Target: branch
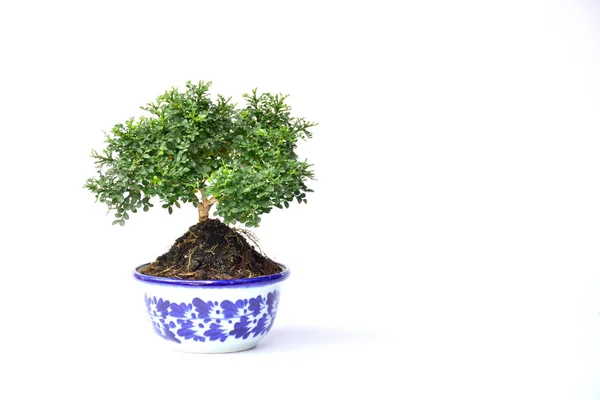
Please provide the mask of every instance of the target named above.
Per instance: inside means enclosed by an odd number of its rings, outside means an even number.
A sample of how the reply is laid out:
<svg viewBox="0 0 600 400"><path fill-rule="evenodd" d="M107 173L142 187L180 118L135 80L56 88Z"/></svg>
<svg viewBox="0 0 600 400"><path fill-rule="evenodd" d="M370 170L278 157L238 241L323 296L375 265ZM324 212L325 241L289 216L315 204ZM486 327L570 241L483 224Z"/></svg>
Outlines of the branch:
<svg viewBox="0 0 600 400"><path fill-rule="evenodd" d="M211 198L207 199L209 205L211 205L217 202L218 200L213 195Z"/></svg>
<svg viewBox="0 0 600 400"><path fill-rule="evenodd" d="M199 191L201 195L201 200L202 204L207 205L211 205L217 202L219 200L213 196L209 198L207 198L205 191L202 187Z"/></svg>

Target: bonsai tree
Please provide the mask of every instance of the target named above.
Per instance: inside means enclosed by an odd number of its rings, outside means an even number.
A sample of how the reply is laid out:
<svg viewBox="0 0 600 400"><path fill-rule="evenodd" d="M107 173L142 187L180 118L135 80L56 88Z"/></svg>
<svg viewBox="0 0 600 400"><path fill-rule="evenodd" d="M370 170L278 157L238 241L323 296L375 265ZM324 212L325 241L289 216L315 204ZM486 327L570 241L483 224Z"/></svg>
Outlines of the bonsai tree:
<svg viewBox="0 0 600 400"><path fill-rule="evenodd" d="M237 222L254 227L260 225L260 214L267 213L274 207L287 207L295 198L299 203L306 202L306 193L312 191L306 185L306 181L314 176L309 163L299 160L295 152L297 140L311 138L310 129L315 123L291 116L285 95L258 94L256 89L245 95L246 107L238 108L220 94L214 102L209 96L210 82L200 81L197 85L187 81L185 92L173 88L142 108L148 115L130 119L123 124L116 124L106 136L107 147L100 153L92 151L99 174L88 180L85 186L96 195L97 200L106 203L110 210L114 210L114 224L124 225L126 220L140 209L148 211L157 197L169 214L183 203L190 203L198 209L199 223L208 220L211 206L215 206L214 214L220 216L226 224Z"/></svg>
<svg viewBox="0 0 600 400"><path fill-rule="evenodd" d="M306 193L313 191L305 185L314 176L309 163L299 160L295 152L298 140L311 138L310 128L317 125L302 118L292 117L284 95L258 94L256 89L244 96L246 104L240 109L227 98L219 95L214 102L209 95L210 82L188 83L184 92L173 88L142 108L147 114L115 125L106 137L106 149L92 152L97 168L97 176L87 180L85 187L95 194L98 201L104 202L115 215L114 224L124 225L131 215L139 210L148 211L158 199L169 213L182 204L191 203L198 211L198 223L190 228L187 233L176 241L171 250L140 270L143 274L189 279L229 279L275 273L279 265L260 254L245 239L257 240L248 232L241 234L226 225L236 222L252 227L259 226L261 215L276 207L287 207L294 199L299 203L306 202ZM214 205L214 214L223 218L223 223L208 216Z"/></svg>

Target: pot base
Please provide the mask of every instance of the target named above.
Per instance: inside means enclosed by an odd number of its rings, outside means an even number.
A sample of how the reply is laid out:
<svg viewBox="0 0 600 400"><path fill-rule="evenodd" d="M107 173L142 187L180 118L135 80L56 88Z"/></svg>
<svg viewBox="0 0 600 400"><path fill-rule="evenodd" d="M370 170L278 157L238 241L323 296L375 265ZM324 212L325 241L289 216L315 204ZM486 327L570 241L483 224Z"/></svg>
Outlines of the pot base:
<svg viewBox="0 0 600 400"><path fill-rule="evenodd" d="M250 347L246 346L241 346L237 347L233 346L227 349L221 348L216 348L212 351L205 349L184 349L175 346L171 346L170 349L178 352L200 354L219 354L238 353L251 350L256 348L258 344L255 344Z"/></svg>

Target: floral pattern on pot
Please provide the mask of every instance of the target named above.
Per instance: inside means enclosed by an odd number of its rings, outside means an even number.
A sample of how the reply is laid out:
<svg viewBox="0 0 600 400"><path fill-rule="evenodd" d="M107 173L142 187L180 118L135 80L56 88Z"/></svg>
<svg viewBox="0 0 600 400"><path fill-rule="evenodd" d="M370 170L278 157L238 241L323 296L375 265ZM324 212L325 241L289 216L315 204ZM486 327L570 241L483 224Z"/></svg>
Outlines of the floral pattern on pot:
<svg viewBox="0 0 600 400"><path fill-rule="evenodd" d="M260 295L254 298L233 301L225 300L220 302L214 301L205 301L199 298L194 298L191 303L176 303L160 298L145 296L146 307L155 332L167 340L180 343L184 340L190 340L202 342L209 341L217 341L224 342L230 337L242 339L264 335L269 332L273 324L279 301L279 291L269 292L265 298Z"/></svg>

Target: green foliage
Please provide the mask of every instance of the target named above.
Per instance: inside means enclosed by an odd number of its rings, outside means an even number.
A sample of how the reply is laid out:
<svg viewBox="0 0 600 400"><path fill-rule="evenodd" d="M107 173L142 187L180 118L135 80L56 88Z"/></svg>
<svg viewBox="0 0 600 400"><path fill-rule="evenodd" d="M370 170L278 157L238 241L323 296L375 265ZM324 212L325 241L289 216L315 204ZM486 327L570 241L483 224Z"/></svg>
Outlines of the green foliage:
<svg viewBox="0 0 600 400"><path fill-rule="evenodd" d="M241 109L220 94L213 102L209 96L210 83L200 82L196 85L188 81L185 92L174 87L143 108L149 115L115 125L106 138L106 148L100 153L92 151L98 170L97 176L87 180L85 187L90 190L116 214L114 224L123 225L130 215L140 209L146 211L153 206L151 200L158 198L169 212L183 203L190 203L197 207L201 190L217 199L215 214L223 218L225 223L240 222L250 226L258 226L261 214L267 213L274 207L288 207L290 201L306 202L306 193L311 191L304 182L313 177L310 164L299 160L295 152L297 140L311 138L310 128L317 125L302 118L293 118L283 95L259 94L254 89L250 95L244 95L247 104Z"/></svg>

